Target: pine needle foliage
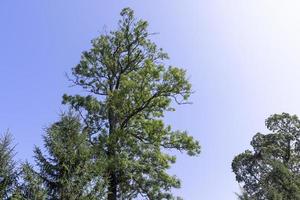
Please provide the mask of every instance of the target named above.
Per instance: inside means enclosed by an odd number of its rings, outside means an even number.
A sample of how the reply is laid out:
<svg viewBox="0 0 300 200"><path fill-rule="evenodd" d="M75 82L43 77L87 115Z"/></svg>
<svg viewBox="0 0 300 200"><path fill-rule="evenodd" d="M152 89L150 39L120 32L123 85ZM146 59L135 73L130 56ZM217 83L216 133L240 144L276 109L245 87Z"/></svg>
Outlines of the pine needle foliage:
<svg viewBox="0 0 300 200"><path fill-rule="evenodd" d="M88 141L87 133L82 128L82 126L78 117L70 113L62 115L61 120L55 123L48 128L44 137L44 147L46 151L46 155L42 153L41 149L37 147L35 149L35 155L36 163L39 169L37 173L42 180L47 192L47 199L56 200L85 200L102 199L102 185L103 179L100 179L97 174L100 174L101 166L98 166L97 162L94 158L94 152Z"/></svg>
<svg viewBox="0 0 300 200"><path fill-rule="evenodd" d="M27 162L22 165L20 177L22 180L20 184L14 194L13 199L18 200L46 200L47 198L47 191L43 183L42 179L36 171L34 171L33 166Z"/></svg>
<svg viewBox="0 0 300 200"><path fill-rule="evenodd" d="M18 175L16 167L16 163L14 160L15 153L12 135L8 132L7 132L0 137L0 199L1 199L5 200L10 198L16 186L17 182Z"/></svg>

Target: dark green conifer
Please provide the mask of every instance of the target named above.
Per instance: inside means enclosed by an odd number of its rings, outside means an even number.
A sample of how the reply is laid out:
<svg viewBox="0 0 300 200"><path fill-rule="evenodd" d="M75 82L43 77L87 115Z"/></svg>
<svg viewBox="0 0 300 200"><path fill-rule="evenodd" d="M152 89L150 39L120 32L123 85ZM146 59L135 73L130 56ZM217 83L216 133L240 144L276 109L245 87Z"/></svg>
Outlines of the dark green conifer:
<svg viewBox="0 0 300 200"><path fill-rule="evenodd" d="M15 153L14 148L12 136L9 132L6 133L0 137L0 199L5 200L10 198L16 187L18 175L16 167L16 163L14 160Z"/></svg>
<svg viewBox="0 0 300 200"><path fill-rule="evenodd" d="M20 175L20 176L22 180L14 194L13 199L14 200L46 200L47 198L47 191L45 187L42 179L37 172L34 171L33 166L26 162L26 163L22 165L22 171Z"/></svg>
<svg viewBox="0 0 300 200"><path fill-rule="evenodd" d="M35 156L37 165L39 169L37 173L42 180L48 194L47 199L56 200L85 200L102 199L102 187L103 179L97 175L100 174L101 166L97 165L98 160L95 159L93 149L88 141L87 133L83 130L79 118L71 114L64 114L60 120L52 125L46 130L46 134L44 136L44 146L47 154L43 154L40 148L35 148Z"/></svg>

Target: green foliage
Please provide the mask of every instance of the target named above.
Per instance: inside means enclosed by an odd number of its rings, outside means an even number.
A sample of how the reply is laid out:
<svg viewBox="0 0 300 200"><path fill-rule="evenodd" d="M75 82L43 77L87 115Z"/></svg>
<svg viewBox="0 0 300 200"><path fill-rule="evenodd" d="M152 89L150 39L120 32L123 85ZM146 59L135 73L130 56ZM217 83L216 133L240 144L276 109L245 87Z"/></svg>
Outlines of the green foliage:
<svg viewBox="0 0 300 200"><path fill-rule="evenodd" d="M83 130L79 118L70 114L64 114L59 122L54 123L50 128L48 128L44 137L45 147L48 156L44 156L40 148L35 148L35 156L39 172L34 172L31 167L25 166L26 179L30 183L27 185L28 191L40 190L43 197L43 190L42 190L39 177L42 179L44 187L47 191L48 195L47 199L56 200L62 199L67 200L86 200L101 199L102 184L103 180L96 175L100 173L100 167L95 159L93 150L89 144L87 135ZM35 175L38 174L39 178Z"/></svg>
<svg viewBox="0 0 300 200"><path fill-rule="evenodd" d="M180 181L174 176L170 176L167 171L176 158L165 153L164 149L173 149L186 152L190 155L196 155L200 153L200 144L184 131L175 131L164 124L163 119L165 111L174 111L172 102L180 104L188 103L188 99L191 93L191 86L186 77L184 70L176 67L164 65L169 56L159 48L148 38L152 35L147 31L148 22L135 19L133 11L126 7L121 13L121 19L118 24L118 29L93 40L91 50L83 52L80 63L72 70L72 80L74 84L80 86L87 91L87 95L64 95L63 102L68 104L80 114L91 139L91 143L97 150L97 156L105 160L103 177L109 181L106 190L108 200L123 199L131 199L141 196L146 199L172 199L171 189L180 187Z"/></svg>
<svg viewBox="0 0 300 200"><path fill-rule="evenodd" d="M234 193L237 195L237 199L240 200L251 200L251 199L247 193L242 187L241 189L241 193L240 194L238 193Z"/></svg>
<svg viewBox="0 0 300 200"><path fill-rule="evenodd" d="M28 200L26 199L35 200L46 200L47 198L47 191L43 183L43 181L41 177L34 171L32 166L28 163L24 163L22 167L22 174L21 172L22 183L17 189L14 194L13 199L18 200Z"/></svg>
<svg viewBox="0 0 300 200"><path fill-rule="evenodd" d="M7 133L0 137L0 199L1 199L5 200L10 198L16 186L18 174L17 172L16 165L15 161L13 159L15 154L14 149L14 147L12 143L13 141L12 137L10 133Z"/></svg>
<svg viewBox="0 0 300 200"><path fill-rule="evenodd" d="M256 134L251 141L254 151L248 150L241 154L235 157L232 163L232 167L233 171L236 175L236 180L242 184L245 191L252 199L276 199L281 200L300 199L300 175L299 171L300 167L300 122L297 116L293 115L293 116L283 112L281 115L276 114L269 117L266 121L266 126L272 133L264 135L260 133Z"/></svg>

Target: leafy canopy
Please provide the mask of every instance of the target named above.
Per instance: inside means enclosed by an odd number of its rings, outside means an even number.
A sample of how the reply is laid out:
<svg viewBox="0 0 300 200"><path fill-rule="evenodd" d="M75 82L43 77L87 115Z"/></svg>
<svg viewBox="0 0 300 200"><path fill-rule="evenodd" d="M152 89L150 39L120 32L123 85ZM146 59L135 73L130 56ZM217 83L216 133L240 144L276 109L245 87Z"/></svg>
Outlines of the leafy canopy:
<svg viewBox="0 0 300 200"><path fill-rule="evenodd" d="M247 150L235 157L232 163L232 168L238 182L242 184L243 188L251 199L273 199L277 200L300 199L300 128L300 122L297 116L285 113L273 115L266 120L266 126L272 133L264 135L265 134L258 133L254 136L251 142L254 151Z"/></svg>
<svg viewBox="0 0 300 200"><path fill-rule="evenodd" d="M100 36L92 40L92 48L88 51L83 52L79 64L72 69L72 76L69 80L86 91L86 95L64 95L63 102L68 104L80 114L85 125L85 129L89 134L91 144L97 148L97 156L105 159L103 177L109 181L106 190L108 200L121 199L131 199L142 196L146 199L172 199L171 189L180 187L179 179L166 172L175 161L175 157L166 153L165 149L173 149L186 152L190 155L196 155L200 153L200 144L184 131L172 130L171 126L165 125L163 119L165 112L176 110L170 105L188 103L188 99L191 93L191 85L187 80L185 70L172 66L166 66L167 54L149 39L152 34L147 31L148 24L146 21L135 19L133 10L126 8L122 10L117 30Z"/></svg>

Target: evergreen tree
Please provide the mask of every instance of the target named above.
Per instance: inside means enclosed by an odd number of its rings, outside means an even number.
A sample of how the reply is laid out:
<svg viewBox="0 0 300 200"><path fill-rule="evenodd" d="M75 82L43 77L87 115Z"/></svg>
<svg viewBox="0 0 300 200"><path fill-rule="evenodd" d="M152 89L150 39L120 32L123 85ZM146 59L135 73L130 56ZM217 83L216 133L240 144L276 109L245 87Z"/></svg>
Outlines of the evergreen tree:
<svg viewBox="0 0 300 200"><path fill-rule="evenodd" d="M163 121L165 111L174 111L173 103L183 104L188 103L188 99L191 93L191 86L186 77L184 70L173 66L166 67L166 62L168 55L155 45L150 39L151 34L147 31L148 22L135 19L133 11L127 7L121 11L121 19L118 24L118 29L93 40L91 50L83 52L80 63L73 70L71 79L75 85L81 86L87 91L88 95L64 95L64 102L80 113L85 124L85 128L89 133L91 144L95 146L101 156L105 160L103 177L109 181L106 190L108 200L125 199L133 199L140 196L146 199L174 199L170 189L180 187L180 182L177 177L169 175L167 171L175 161L175 157L167 154L165 150L173 149L193 155L200 154L200 144L184 131L173 131L170 126L166 126Z"/></svg>
<svg viewBox="0 0 300 200"><path fill-rule="evenodd" d="M39 168L38 174L42 179L47 190L48 195L47 199L56 200L85 200L102 199L101 188L103 180L98 177L100 168L95 160L93 150L89 144L87 135L84 131L78 118L71 114L64 114L59 122L55 123L46 130L46 134L44 137L45 147L48 156L45 156L39 147L35 149L35 156L38 168ZM31 184L29 188L31 191L41 187L38 182L29 181ZM33 174L33 180L37 180L32 172L31 167L27 173L27 178L31 179Z"/></svg>
<svg viewBox="0 0 300 200"><path fill-rule="evenodd" d="M16 168L16 164L14 160L14 157L15 153L14 148L15 147L12 143L13 141L12 136L10 133L6 133L1 137L0 138L0 199L1 199L5 200L10 198L16 186L18 175Z"/></svg>
<svg viewBox="0 0 300 200"><path fill-rule="evenodd" d="M22 182L17 189L14 194L13 199L16 200L46 200L47 198L47 191L43 183L43 181L41 177L34 171L32 166L28 163L26 162L22 167L22 172L21 174Z"/></svg>
<svg viewBox="0 0 300 200"><path fill-rule="evenodd" d="M280 115L274 114L266 120L266 126L272 133L264 135L258 132L253 138L251 144L253 147L254 151L247 150L243 153L235 157L232 163L232 168L236 176L237 181L243 184L243 188L247 194L252 199L268 199L281 200L300 199L300 122L297 116L292 116L286 113Z"/></svg>

